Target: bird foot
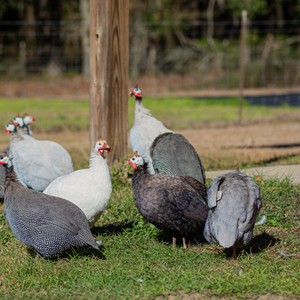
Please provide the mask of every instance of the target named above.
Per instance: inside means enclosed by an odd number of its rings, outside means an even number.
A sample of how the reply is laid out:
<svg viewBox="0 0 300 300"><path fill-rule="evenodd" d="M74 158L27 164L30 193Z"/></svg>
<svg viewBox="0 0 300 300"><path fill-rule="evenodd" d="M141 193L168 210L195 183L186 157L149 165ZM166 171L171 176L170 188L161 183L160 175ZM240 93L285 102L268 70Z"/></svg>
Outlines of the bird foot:
<svg viewBox="0 0 300 300"><path fill-rule="evenodd" d="M172 237L172 247L175 248L176 246L176 237Z"/></svg>

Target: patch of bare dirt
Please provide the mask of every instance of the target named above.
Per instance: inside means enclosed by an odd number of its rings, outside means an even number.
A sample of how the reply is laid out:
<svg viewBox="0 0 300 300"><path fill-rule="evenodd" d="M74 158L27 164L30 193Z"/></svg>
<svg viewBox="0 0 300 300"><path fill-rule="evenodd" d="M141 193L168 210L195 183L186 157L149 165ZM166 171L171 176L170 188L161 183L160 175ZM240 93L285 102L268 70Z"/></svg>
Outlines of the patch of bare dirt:
<svg viewBox="0 0 300 300"><path fill-rule="evenodd" d="M157 297L154 299L159 300L166 300L164 299L171 300L199 300L201 299L206 300L210 299L215 300L222 300L229 299L234 300L239 298L231 296L222 297L207 295L209 294L194 292L190 293L186 293L182 291L179 291L179 292L166 295ZM253 300L251 299L262 300L296 300L300 298L284 296L271 294L270 293L264 295L251 297L246 299Z"/></svg>
<svg viewBox="0 0 300 300"><path fill-rule="evenodd" d="M208 128L185 130L180 131L195 147L198 152L203 159L206 169L214 165L218 165L217 161L223 161L219 165L220 168L224 168L236 166L251 164L258 164L265 165L275 163L280 163L281 160L297 158L300 154L300 123L264 124L251 124L243 126L235 126L212 128Z"/></svg>
<svg viewBox="0 0 300 300"><path fill-rule="evenodd" d="M86 99L89 95L89 80L78 75L46 78L41 76L26 75L26 77L20 78L8 78L4 77L0 79L0 97L55 97L75 99ZM181 76L179 75L156 75L154 76L143 76L136 80L132 80L128 84L128 92L136 83L141 87L145 95L158 96L187 97L212 97L233 96L235 97L239 95L238 89L234 89L208 88L199 85L198 76L190 75ZM244 95L269 95L291 93L300 93L300 87L280 88L252 88L244 90Z"/></svg>
<svg viewBox="0 0 300 300"><path fill-rule="evenodd" d="M181 130L179 133L183 134L195 147L202 159L206 169L217 168L229 168L250 165L258 165L283 164L287 163L285 159L295 159L294 163L300 163L300 122L296 123L270 124L251 124L243 126L234 126L224 127ZM46 139L53 140L61 144L68 150L79 160L84 157L87 162L89 155L89 131L62 131L54 133L46 133L38 132L34 136L39 139ZM7 135L6 140L1 140L0 143L3 149L9 140ZM128 154L132 150L128 147Z"/></svg>
<svg viewBox="0 0 300 300"><path fill-rule="evenodd" d="M300 163L300 118L292 112L285 116L275 124L267 122L267 117L259 123L240 126L233 124L203 124L203 128L183 130L179 131L195 146L202 159L206 169L228 168L252 165L263 165L289 163ZM0 79L0 96L11 97L18 97L22 96L31 97L58 97L68 99L79 99L88 98L89 92L89 82L80 76L46 79L34 77L27 77L20 80ZM179 76L170 76L166 78L150 77L141 78L138 82L143 88L144 93L150 95L195 96L222 96L237 95L237 90L203 90L183 89L184 84L191 85L190 78L183 78ZM36 133L35 137L41 139L50 139L60 143L77 157L82 156L89 158L89 137L88 132L61 131L54 133ZM243 93L247 94L277 94L300 91L300 88L286 90L282 89L270 89L248 90ZM0 140L0 145L3 149L8 143L8 136ZM129 83L128 91L133 84Z"/></svg>

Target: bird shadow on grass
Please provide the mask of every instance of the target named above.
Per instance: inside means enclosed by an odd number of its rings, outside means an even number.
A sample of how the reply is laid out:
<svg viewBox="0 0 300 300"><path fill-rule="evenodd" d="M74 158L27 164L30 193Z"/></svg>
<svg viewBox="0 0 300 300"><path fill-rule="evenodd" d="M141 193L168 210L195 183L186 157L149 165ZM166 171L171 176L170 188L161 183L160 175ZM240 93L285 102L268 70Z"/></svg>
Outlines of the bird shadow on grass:
<svg viewBox="0 0 300 300"><path fill-rule="evenodd" d="M71 248L56 256L50 257L45 257L41 255L32 248L28 247L27 246L27 251L32 258L36 258L38 257L55 262L55 261L66 260L71 260L75 258L84 257L89 257L94 259L98 259L105 260L106 258L103 252L104 248L102 244L98 250L91 247L83 247Z"/></svg>
<svg viewBox="0 0 300 300"><path fill-rule="evenodd" d="M122 223L115 223L102 226L95 226L91 229L92 233L92 234L97 235L101 234L102 235L113 235L121 233L127 229L132 229L134 226L134 222L130 222L126 223L120 222Z"/></svg>
<svg viewBox="0 0 300 300"><path fill-rule="evenodd" d="M264 232L258 235L253 238L252 239L249 244L248 244L244 247L238 251L237 256L238 256L243 253L252 254L256 254L261 252L268 248L273 246L281 240L279 239L274 237L264 231ZM227 258L232 257L232 248L227 248L229 249L224 249L224 252Z"/></svg>

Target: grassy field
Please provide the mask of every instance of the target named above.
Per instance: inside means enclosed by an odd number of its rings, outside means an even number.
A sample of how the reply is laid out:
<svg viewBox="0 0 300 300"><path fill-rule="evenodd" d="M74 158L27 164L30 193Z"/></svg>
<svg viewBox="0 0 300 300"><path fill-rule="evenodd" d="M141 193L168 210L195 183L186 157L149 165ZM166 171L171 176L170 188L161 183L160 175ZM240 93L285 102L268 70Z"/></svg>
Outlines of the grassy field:
<svg viewBox="0 0 300 300"><path fill-rule="evenodd" d="M125 164L121 162L112 168L113 192L109 206L93 229L94 237L104 243L100 253L92 253L71 251L63 258L51 260L31 256L26 247L13 236L1 213L0 218L0 299L154 299L179 299L189 295L197 299L208 299L214 296L218 297L244 299L256 299L261 295L269 295L271 300L280 295L295 298L300 297L299 249L300 245L300 186L292 185L290 178L267 180L258 176L254 178L260 186L264 203L260 213L267 216L267 223L256 227L253 240L240 254L237 259L229 259L219 246L207 244L201 240L191 241L187 250L171 247L171 238L150 224L144 222L137 210L134 203L129 175L133 171ZM35 129L39 131L84 130L88 128L88 103L84 101L62 101L58 99L40 100L35 99L19 100L0 99L0 109L1 123L3 127L15 113L29 112L38 119ZM215 115L215 122L227 120L236 121L234 100L225 103L214 101L208 103L187 99L182 102L175 100L162 101L158 100L146 99L145 106L151 109L153 114L178 128L186 128L192 124L198 124L198 119L205 118L210 122L209 115ZM276 122L285 111L294 114L299 113L299 109L283 108L250 107L246 105L245 116L250 121L259 118L263 111L267 111L271 122ZM182 112L185 106L189 106L190 119L184 120ZM87 158L83 157L80 165L87 165ZM130 116L134 105L130 100ZM190 108L193 103L196 107Z"/></svg>
<svg viewBox="0 0 300 300"><path fill-rule="evenodd" d="M160 120L167 126L174 130L190 128L198 128L208 123L214 124L219 123L224 124L224 122L231 123L237 122L238 118L238 98L226 99L208 99L198 100L190 98L153 98L145 97L143 100L144 105L150 110L152 114ZM27 112L36 117L38 121L35 125L36 130L54 131L67 129L70 130L84 130L88 129L89 123L89 104L87 100L40 99L36 98L14 99L0 98L0 124L5 125L15 114ZM287 106L271 107L255 105L250 105L245 101L244 110L244 122L255 122L263 119L267 121L275 123L287 119L291 120L295 119L299 120L300 108ZM129 126L131 127L133 123L134 109L134 99L129 99Z"/></svg>

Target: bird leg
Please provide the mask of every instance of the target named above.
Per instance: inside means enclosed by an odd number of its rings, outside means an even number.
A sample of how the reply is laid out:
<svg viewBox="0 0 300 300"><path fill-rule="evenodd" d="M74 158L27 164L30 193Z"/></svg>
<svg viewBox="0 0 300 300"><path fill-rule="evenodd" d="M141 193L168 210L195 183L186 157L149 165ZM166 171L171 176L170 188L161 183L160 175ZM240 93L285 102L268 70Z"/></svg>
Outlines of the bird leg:
<svg viewBox="0 0 300 300"><path fill-rule="evenodd" d="M183 248L186 249L187 249L187 246L185 237L183 237L182 240L183 244Z"/></svg>
<svg viewBox="0 0 300 300"><path fill-rule="evenodd" d="M176 246L176 238L174 235L172 238L172 247L175 248Z"/></svg>
<svg viewBox="0 0 300 300"><path fill-rule="evenodd" d="M234 245L232 251L232 258L234 258L234 260L237 256L237 249L236 245Z"/></svg>

